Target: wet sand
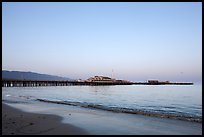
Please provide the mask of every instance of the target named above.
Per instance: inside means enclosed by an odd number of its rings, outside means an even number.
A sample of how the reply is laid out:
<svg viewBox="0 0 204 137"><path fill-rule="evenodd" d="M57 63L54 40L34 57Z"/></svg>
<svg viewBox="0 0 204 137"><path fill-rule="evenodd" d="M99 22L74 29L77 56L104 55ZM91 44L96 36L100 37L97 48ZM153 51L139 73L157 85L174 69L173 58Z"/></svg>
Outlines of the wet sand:
<svg viewBox="0 0 204 137"><path fill-rule="evenodd" d="M2 107L2 134L24 134L22 135L31 134L70 134L80 134L103 135L166 135L202 135L202 123L193 122L163 118L147 116L132 114L118 113L100 110L94 109L84 108L73 106L57 104L53 105L53 104L40 103L32 104L20 104L15 103L11 104L8 104L9 106L3 104ZM26 110L26 112L17 110L19 109ZM10 106L17 108L17 109L10 108Z"/></svg>
<svg viewBox="0 0 204 137"><path fill-rule="evenodd" d="M74 135L89 134L83 130L72 125L66 124L61 123L62 119L61 117L54 115L39 114L31 113L24 112L4 104L2 104L2 135Z"/></svg>

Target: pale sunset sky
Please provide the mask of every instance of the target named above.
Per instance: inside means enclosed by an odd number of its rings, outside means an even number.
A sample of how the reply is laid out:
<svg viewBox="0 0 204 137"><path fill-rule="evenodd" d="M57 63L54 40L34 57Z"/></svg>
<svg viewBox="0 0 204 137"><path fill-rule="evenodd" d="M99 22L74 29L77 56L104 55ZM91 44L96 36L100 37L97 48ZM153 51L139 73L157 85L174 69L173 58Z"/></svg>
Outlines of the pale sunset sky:
<svg viewBox="0 0 204 137"><path fill-rule="evenodd" d="M86 79L92 76L97 75L111 76L113 69L114 77L118 79L124 79L132 81L144 81L150 79L191 82L202 82L202 2L169 2L162 3L156 2L152 3L146 2L117 2L110 3L102 2L92 3L94 2L80 3L68 2L34 3L18 2L20 3L10 2L2 2L2 70L28 71L46 74L55 75L76 79Z"/></svg>

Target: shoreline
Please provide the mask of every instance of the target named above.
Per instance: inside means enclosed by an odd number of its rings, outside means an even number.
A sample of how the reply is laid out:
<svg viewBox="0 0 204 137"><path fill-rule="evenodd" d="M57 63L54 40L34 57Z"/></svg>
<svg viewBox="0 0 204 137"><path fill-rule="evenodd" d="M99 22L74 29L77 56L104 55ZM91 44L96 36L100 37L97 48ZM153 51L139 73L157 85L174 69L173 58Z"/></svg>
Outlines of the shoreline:
<svg viewBox="0 0 204 137"><path fill-rule="evenodd" d="M180 135L202 135L202 123L190 122L189 121L175 120L164 118L155 117L138 115L112 112L100 110L95 109L83 108L76 106L71 106L65 105L44 103L26 104L20 104L16 103L12 104L6 104L2 102L2 134L12 134L10 133L19 134L29 134L29 132L32 134L44 134L42 135L51 134L77 134L108 135L123 135L127 134L134 135ZM21 126L22 132L17 132ZM22 129L23 125L25 127L27 124L27 128ZM13 119L9 121L9 117ZM47 119L42 119L43 116ZM28 126L29 123L34 123L32 124ZM27 110L25 111L21 111L19 110ZM20 117L22 114L24 117ZM45 124L47 126L41 126ZM70 131L66 130L70 128ZM7 129L4 127L7 126ZM5 114L7 115L5 118Z"/></svg>
<svg viewBox="0 0 204 137"><path fill-rule="evenodd" d="M34 113L24 112L18 109L9 106L3 103L2 104L2 135L79 135L88 134L87 132L79 128L69 124L65 124L61 122L63 118L60 117L55 115L37 114Z"/></svg>
<svg viewBox="0 0 204 137"><path fill-rule="evenodd" d="M202 123L202 119L197 117L198 118L187 116L182 116L170 114L164 114L152 112L142 111L141 110L135 111L131 109L123 108L111 108L110 106L110 108L100 105L89 104L85 104L78 102L68 102L58 101L54 101L43 99L35 99L38 101L47 103L60 104L64 105L77 106L85 108L90 108L97 109L101 110L114 112L117 113L121 113L134 114L147 116L154 117L166 118L178 120L188 121L193 122Z"/></svg>

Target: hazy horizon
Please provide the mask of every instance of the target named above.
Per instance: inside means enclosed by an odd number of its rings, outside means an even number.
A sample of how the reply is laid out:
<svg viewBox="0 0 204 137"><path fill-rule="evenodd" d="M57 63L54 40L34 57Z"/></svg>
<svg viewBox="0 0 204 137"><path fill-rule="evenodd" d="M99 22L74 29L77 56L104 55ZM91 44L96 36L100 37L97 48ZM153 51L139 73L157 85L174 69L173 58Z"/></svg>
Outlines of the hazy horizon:
<svg viewBox="0 0 204 137"><path fill-rule="evenodd" d="M85 3L62 3L46 3L20 2L16 3L2 2L2 70L17 71L27 71L45 74L54 75L76 79L85 79L97 75L112 76L112 71L115 78L133 81L144 81L150 79L189 82L202 82L202 3L200 2L151 3L133 2L108 3L104 2L92 3L93 2Z"/></svg>

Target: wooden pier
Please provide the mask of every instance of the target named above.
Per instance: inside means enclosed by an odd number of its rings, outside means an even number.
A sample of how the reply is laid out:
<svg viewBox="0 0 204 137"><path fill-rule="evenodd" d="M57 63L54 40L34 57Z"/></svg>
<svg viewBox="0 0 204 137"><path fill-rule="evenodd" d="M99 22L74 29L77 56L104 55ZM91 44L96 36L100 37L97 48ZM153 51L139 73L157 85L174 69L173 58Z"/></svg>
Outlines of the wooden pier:
<svg viewBox="0 0 204 137"><path fill-rule="evenodd" d="M103 85L130 85L134 83L117 82L87 82L71 81L44 81L40 80L42 81L36 80L2 80L2 87L30 87L47 86L65 86L82 85L88 85L92 86Z"/></svg>
<svg viewBox="0 0 204 137"><path fill-rule="evenodd" d="M2 80L2 87L31 87L48 86L69 86L80 85L97 86L115 85L193 85L193 83L162 83L157 83L139 82L92 82L82 81L84 82L76 81L51 81L33 80Z"/></svg>

